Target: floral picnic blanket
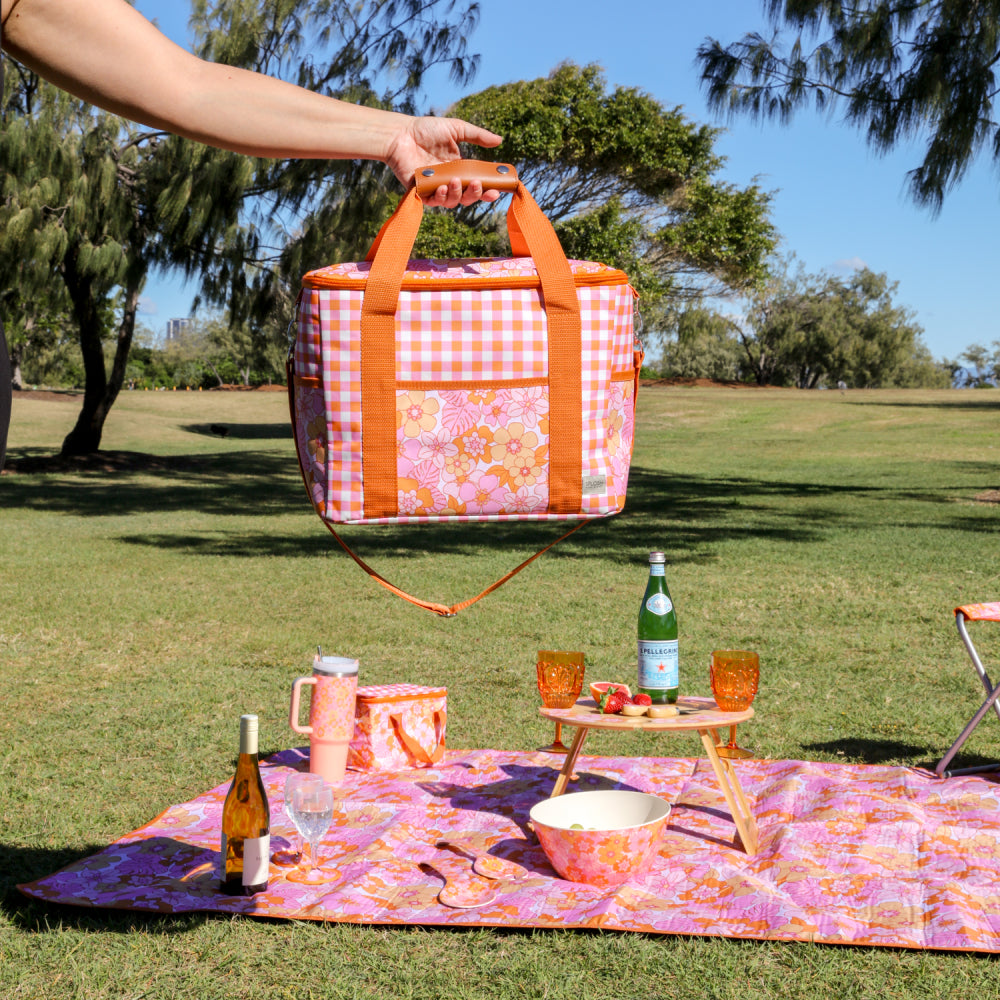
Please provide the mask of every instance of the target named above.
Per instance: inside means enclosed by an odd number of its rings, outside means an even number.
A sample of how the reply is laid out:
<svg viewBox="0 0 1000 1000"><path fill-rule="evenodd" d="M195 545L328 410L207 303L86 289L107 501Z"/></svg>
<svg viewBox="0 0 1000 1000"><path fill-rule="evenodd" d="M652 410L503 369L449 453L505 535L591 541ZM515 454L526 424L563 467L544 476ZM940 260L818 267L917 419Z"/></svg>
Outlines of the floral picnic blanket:
<svg viewBox="0 0 1000 1000"><path fill-rule="evenodd" d="M316 887L288 880L289 868L272 865L268 891L247 899L218 892L219 830L227 783L168 810L100 852L19 889L31 897L68 904L170 913L201 911L359 923L577 928L955 950L1000 952L1000 785L979 775L941 780L920 769L794 761L739 761L735 765L760 827L760 852L749 858L737 844L735 826L706 759L579 757L570 792L607 788L636 789L661 795L673 805L660 850L636 877L616 889L566 882L555 873L528 825L530 807L550 794L562 759L548 754L474 750L448 752L437 768L372 774L349 772L331 829L323 841L322 858L337 874ZM437 898L446 881L471 881L471 857L482 851L521 865L523 876L491 883L493 900L467 909L443 905ZM283 784L291 768L306 769L305 751L289 750L264 761L262 772L272 808L272 851L278 854L293 841L293 829L283 810ZM465 854L436 846L442 839L465 845Z"/></svg>

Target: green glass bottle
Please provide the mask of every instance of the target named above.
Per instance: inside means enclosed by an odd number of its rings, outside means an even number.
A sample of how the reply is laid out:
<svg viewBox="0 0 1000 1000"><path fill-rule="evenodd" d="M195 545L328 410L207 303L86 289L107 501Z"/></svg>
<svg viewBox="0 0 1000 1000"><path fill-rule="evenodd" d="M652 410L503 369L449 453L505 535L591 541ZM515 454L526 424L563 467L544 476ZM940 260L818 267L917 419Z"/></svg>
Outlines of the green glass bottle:
<svg viewBox="0 0 1000 1000"><path fill-rule="evenodd" d="M677 701L679 687L678 636L677 615L665 581L665 555L661 550L649 554L650 574L638 617L638 691L650 696L654 704L672 704Z"/></svg>

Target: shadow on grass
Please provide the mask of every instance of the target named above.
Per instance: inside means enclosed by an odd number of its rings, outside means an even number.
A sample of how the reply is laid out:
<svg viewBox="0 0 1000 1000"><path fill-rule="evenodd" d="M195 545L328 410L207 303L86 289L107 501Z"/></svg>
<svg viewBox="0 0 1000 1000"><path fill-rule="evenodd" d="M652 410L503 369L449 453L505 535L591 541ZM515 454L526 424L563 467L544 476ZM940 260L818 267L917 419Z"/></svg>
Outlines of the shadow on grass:
<svg viewBox="0 0 1000 1000"><path fill-rule="evenodd" d="M746 536L791 544L821 542L850 523L849 506L838 501L849 496L899 499L898 488L777 480L748 477L725 479L694 475L676 475L640 466L632 466L625 512L613 518L595 520L553 551L571 557L627 558L627 552L646 547L652 538L666 539L675 561L703 559L705 547ZM15 474L2 480L4 509L32 509L94 517L183 512L256 518L276 514L306 513L311 509L292 451L236 450L224 452L170 456L142 456L137 468L73 468L44 475ZM568 526L563 523L514 521L419 525L349 526L337 530L365 556L405 558L436 554L472 554L504 547L526 555L556 539ZM212 555L314 556L326 546L339 553L336 543L316 524L316 533L279 536L268 530L194 533L162 532L125 535L121 539L129 544ZM249 437L287 436L283 423L232 425ZM980 532L987 529L980 518L952 520L950 527ZM32 458L23 452L14 456L14 465L23 465Z"/></svg>
<svg viewBox="0 0 1000 1000"><path fill-rule="evenodd" d="M747 535L795 544L822 540L845 515L825 512L822 523L805 510L790 514L775 508L775 498L819 499L853 490L809 484L673 476L633 467L625 512L615 517L591 522L553 551L566 556L612 558L648 544L651 536L669 538L673 561L703 558L704 547ZM415 525L339 526L338 533L365 557L415 558L431 554L465 555L500 549L527 554L554 541L571 526L563 522L508 521L504 522L458 522ZM123 537L128 544L223 555L313 556L324 544L339 555L339 548L317 522L315 535L281 537L268 532L200 535L161 532ZM285 478L283 487L261 473L262 491L270 490L270 510L306 511L311 508L300 481ZM190 501L206 510L218 510L210 496L219 489L218 503L227 504L231 512L254 514L249 496L257 496L256 488L239 501L239 511L222 485L209 485L206 497L198 497L199 483L183 487Z"/></svg>
<svg viewBox="0 0 1000 1000"><path fill-rule="evenodd" d="M182 425L181 429L197 435L245 440L293 440L291 423L283 423L267 422L265 423L218 423Z"/></svg>
<svg viewBox="0 0 1000 1000"><path fill-rule="evenodd" d="M934 752L934 748L896 740L877 739L858 737L849 737L834 740L802 744L803 749L837 755L844 754L849 761L867 764L901 763L905 766L925 767L932 770L940 758L940 754L931 761L930 756Z"/></svg>
<svg viewBox="0 0 1000 1000"><path fill-rule="evenodd" d="M899 401L883 400L845 399L848 405L869 407L870 406L897 408L965 409L972 410L1000 410L1000 392L989 398L984 398L979 394L990 390L969 390L972 398L929 400L903 400Z"/></svg>
<svg viewBox="0 0 1000 1000"><path fill-rule="evenodd" d="M110 461L82 468L55 468L46 475L31 474L31 464L37 456L24 452L13 452L10 463L12 474L0 481L5 509L35 509L81 516L120 516L140 512L185 511L250 516L299 511L307 500L293 452L285 454L267 450L240 451L164 456L112 453ZM113 464L120 454L130 465L120 469Z"/></svg>

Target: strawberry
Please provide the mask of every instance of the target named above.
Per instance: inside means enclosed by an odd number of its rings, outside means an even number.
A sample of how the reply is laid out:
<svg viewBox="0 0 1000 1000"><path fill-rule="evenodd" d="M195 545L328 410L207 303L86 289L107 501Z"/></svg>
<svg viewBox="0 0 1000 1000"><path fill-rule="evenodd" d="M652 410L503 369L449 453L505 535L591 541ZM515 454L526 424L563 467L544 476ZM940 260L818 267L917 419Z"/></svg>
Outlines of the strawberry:
<svg viewBox="0 0 1000 1000"><path fill-rule="evenodd" d="M647 706L652 705L652 699L648 694L638 693L631 698L632 704Z"/></svg>
<svg viewBox="0 0 1000 1000"><path fill-rule="evenodd" d="M627 695L621 691L616 689L607 691L600 700L599 707L602 714L621 714L622 708L629 700Z"/></svg>

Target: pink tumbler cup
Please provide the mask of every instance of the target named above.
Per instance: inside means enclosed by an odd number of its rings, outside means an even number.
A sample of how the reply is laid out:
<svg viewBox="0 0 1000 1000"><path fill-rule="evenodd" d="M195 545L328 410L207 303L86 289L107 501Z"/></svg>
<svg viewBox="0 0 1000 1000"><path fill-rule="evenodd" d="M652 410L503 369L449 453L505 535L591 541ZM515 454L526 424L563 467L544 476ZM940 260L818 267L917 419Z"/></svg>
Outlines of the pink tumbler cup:
<svg viewBox="0 0 1000 1000"><path fill-rule="evenodd" d="M321 775L328 784L339 785L344 778L349 745L354 733L358 660L344 657L317 655L314 659L312 676L297 678L292 687L289 723L294 732L310 736L310 772ZM308 727L299 724L301 690L304 685L313 685Z"/></svg>

